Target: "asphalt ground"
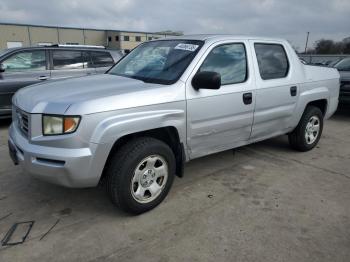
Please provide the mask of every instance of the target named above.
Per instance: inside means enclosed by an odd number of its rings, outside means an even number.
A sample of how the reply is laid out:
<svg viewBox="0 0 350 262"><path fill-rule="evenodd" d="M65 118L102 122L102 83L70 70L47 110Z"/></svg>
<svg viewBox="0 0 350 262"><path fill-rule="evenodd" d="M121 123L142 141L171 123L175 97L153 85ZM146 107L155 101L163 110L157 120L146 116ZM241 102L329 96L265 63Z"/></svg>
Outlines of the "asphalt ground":
<svg viewBox="0 0 350 262"><path fill-rule="evenodd" d="M138 216L131 216L120 211L112 205L101 187L89 189L67 189L36 180L24 174L20 167L13 165L8 154L7 141L7 130L10 122L1 120L0 129L0 240L15 222L34 220L34 225L25 242L15 246L0 246L0 261L124 261L297 261L339 261L346 262L350 260L350 108L343 107L325 124L323 134L319 144L314 150L305 153L295 152L289 148L286 135L259 143L194 160L186 165L184 178L176 178L172 190L164 202L154 210Z"/></svg>

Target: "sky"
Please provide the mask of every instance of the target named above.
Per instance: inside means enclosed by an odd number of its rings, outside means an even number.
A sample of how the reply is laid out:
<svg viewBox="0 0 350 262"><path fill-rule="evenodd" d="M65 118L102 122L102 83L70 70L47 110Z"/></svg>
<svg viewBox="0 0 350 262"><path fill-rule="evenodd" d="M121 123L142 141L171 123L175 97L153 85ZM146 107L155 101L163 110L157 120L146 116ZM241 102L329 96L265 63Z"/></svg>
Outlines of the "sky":
<svg viewBox="0 0 350 262"><path fill-rule="evenodd" d="M236 0L119 0L115 1L105 0L0 0L0 22L21 23L45 25L124 30L145 31L153 32L166 30L181 31L186 34L227 33L231 34L264 36L285 38L291 42L293 46L302 51L305 47L306 34L310 31L309 48L317 39L332 39L337 41L350 36L350 0Z"/></svg>

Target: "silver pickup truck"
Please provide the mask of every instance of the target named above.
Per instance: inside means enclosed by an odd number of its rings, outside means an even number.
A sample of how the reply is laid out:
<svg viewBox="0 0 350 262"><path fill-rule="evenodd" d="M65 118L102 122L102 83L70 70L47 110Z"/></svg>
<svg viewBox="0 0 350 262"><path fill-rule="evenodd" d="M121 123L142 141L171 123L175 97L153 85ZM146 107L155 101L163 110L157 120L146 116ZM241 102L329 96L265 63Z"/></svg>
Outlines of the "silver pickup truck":
<svg viewBox="0 0 350 262"><path fill-rule="evenodd" d="M168 194L175 176L183 176L185 162L206 155L234 148L288 133L290 145L298 151L307 151L315 147L321 136L324 121L334 113L338 105L339 87L339 74L336 69L303 65L291 46L284 40L255 37L242 37L226 35L196 35L170 38L143 43L120 61L105 74L45 83L21 89L13 97L13 122L9 130L9 152L15 164L20 164L26 172L37 178L68 187L93 187L103 181L112 202L125 211L136 214L150 210L160 203Z"/></svg>

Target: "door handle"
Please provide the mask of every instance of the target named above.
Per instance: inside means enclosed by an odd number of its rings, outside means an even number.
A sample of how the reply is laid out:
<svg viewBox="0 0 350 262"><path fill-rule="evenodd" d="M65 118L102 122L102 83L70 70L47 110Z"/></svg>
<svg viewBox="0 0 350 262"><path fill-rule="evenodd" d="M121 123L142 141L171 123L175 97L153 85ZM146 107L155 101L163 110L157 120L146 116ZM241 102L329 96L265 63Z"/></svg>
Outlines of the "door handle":
<svg viewBox="0 0 350 262"><path fill-rule="evenodd" d="M296 96L297 94L297 86L293 86L291 87L290 88L290 92L291 96Z"/></svg>
<svg viewBox="0 0 350 262"><path fill-rule="evenodd" d="M247 105L252 103L252 93L248 92L250 93L244 93L243 96L243 100L244 104L245 104Z"/></svg>
<svg viewBox="0 0 350 262"><path fill-rule="evenodd" d="M38 80L43 81L48 79L50 77L46 76L40 76L39 75Z"/></svg>

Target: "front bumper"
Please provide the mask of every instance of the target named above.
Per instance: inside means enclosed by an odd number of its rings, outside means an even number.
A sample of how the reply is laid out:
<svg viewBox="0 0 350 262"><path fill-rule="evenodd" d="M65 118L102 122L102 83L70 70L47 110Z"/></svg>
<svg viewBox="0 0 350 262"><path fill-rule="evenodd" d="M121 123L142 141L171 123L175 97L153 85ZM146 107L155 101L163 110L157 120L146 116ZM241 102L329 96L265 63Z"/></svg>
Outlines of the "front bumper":
<svg viewBox="0 0 350 262"><path fill-rule="evenodd" d="M32 144L24 137L15 124L11 124L9 131L9 137L8 142L13 161L18 163L23 169L27 173L36 178L52 183L68 187L92 187L98 184L101 174L96 168L96 166L101 166L94 163L98 160L94 154L97 148L98 144L91 143L89 148L80 148L76 149L68 148L62 148L50 147Z"/></svg>

